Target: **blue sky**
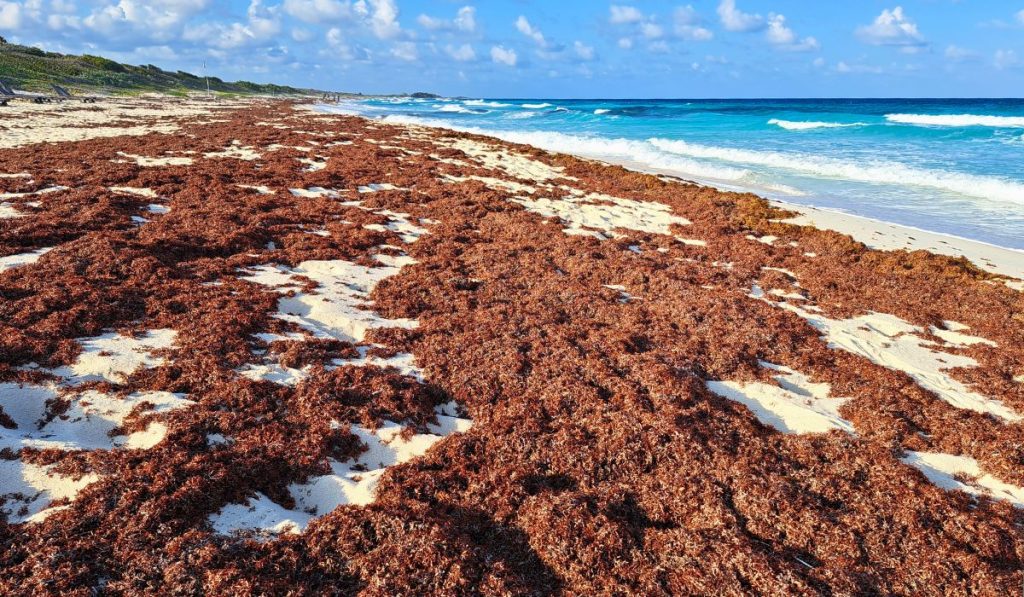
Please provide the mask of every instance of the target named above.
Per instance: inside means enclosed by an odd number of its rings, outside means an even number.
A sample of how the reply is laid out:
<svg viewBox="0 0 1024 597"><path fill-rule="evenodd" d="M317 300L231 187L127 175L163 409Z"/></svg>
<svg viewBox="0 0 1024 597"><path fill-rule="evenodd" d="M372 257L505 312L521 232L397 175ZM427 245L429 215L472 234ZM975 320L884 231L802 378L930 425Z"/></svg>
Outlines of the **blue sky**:
<svg viewBox="0 0 1024 597"><path fill-rule="evenodd" d="M719 0L607 2L592 1L463 0L0 0L0 34L13 41L69 53L91 52L127 62L200 72L205 61L210 72L229 80L244 79L368 93L431 91L444 94L489 97L1020 97L1024 88L1024 0L905 0L899 1Z"/></svg>

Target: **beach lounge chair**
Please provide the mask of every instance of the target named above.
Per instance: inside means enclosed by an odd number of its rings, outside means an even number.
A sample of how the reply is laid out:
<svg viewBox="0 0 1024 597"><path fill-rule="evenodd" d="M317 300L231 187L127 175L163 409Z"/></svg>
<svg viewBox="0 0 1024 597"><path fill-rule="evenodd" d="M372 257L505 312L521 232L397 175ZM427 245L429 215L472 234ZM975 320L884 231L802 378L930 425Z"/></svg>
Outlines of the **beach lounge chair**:
<svg viewBox="0 0 1024 597"><path fill-rule="evenodd" d="M98 98L91 96L77 97L73 95L64 87L54 84L52 87L60 101L79 99L85 103L95 103Z"/></svg>
<svg viewBox="0 0 1024 597"><path fill-rule="evenodd" d="M4 82L0 80L0 106L7 106L9 101L15 97L16 95L12 89Z"/></svg>
<svg viewBox="0 0 1024 597"><path fill-rule="evenodd" d="M7 102L13 99L23 99L32 101L35 103L49 103L53 99L47 96L32 94L20 94L14 91L12 87L4 81L0 81L0 101L4 101L2 105L7 105Z"/></svg>

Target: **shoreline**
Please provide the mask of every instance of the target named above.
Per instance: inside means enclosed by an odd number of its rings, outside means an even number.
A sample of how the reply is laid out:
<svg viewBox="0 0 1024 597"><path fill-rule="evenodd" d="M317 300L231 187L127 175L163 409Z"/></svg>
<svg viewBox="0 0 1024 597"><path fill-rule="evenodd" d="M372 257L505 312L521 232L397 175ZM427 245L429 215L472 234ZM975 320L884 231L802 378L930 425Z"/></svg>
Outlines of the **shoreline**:
<svg viewBox="0 0 1024 597"><path fill-rule="evenodd" d="M315 102L313 110L323 114L333 114L363 118L373 122L402 126L416 126L472 134L523 145L554 154L562 153L586 160L622 167L636 172L664 176L700 186L712 188L720 192L751 193L768 201L774 206L801 214L783 223L810 226L845 234L873 249L884 250L927 250L933 253L953 257L966 257L978 268L993 274L1017 279L1007 284L1016 290L1024 291L1024 250L1011 248L946 233L935 232L915 227L850 213L836 209L791 202L765 196L759 189L748 190L736 185L687 178L672 170L646 166L634 161L549 150L542 147L503 138L498 131L489 131L475 127L458 128L421 119L369 114Z"/></svg>

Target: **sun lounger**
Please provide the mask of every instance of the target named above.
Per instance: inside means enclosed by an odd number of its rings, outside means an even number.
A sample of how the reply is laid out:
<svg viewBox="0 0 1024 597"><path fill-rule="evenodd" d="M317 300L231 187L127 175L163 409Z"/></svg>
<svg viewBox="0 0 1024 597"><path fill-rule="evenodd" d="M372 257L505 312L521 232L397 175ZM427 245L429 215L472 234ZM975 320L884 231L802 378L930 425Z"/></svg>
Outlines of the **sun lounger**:
<svg viewBox="0 0 1024 597"><path fill-rule="evenodd" d="M54 84L52 87L60 101L79 99L85 103L95 103L98 98L91 96L74 96L64 87Z"/></svg>
<svg viewBox="0 0 1024 597"><path fill-rule="evenodd" d="M47 103L52 102L52 97L34 94L21 94L14 91L12 87L4 81L0 81L0 101L3 101L3 105L6 105L9 100L16 99L21 99L33 101L35 103Z"/></svg>

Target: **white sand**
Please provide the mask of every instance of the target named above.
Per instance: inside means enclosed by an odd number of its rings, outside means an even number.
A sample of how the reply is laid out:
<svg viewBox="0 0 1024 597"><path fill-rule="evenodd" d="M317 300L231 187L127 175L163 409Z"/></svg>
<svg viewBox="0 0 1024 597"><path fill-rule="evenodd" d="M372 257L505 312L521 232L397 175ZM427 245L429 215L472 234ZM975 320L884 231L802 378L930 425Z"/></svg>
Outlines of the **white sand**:
<svg viewBox="0 0 1024 597"><path fill-rule="evenodd" d="M242 188L254 190L260 194L267 195L275 193L269 187L262 185L250 185L238 184L237 187ZM292 189L293 195L296 190Z"/></svg>
<svg viewBox="0 0 1024 597"><path fill-rule="evenodd" d="M460 183L472 180L480 182L493 190L504 191L517 195L532 194L537 191L537 187L503 179L475 175L463 177L447 175L443 175L442 179L447 182L452 183Z"/></svg>
<svg viewBox="0 0 1024 597"><path fill-rule="evenodd" d="M116 187L110 187L110 190L114 192L139 196L150 198L158 198L156 193L153 189L134 187L124 187L118 186Z"/></svg>
<svg viewBox="0 0 1024 597"><path fill-rule="evenodd" d="M1024 251L1005 248L957 237L930 232L839 212L778 202L773 202L776 206L803 214L784 222L801 225L808 225L849 235L873 249L886 250L926 250L937 254L967 258L981 269L1014 278L1024 279Z"/></svg>
<svg viewBox="0 0 1024 597"><path fill-rule="evenodd" d="M416 379L419 383L424 383L424 371L416 365L414 355L407 353L399 353L387 358L368 355L370 347L366 346L357 347L361 357L350 359L333 359L333 365L337 367L348 366L374 366L382 368L394 368L401 375Z"/></svg>
<svg viewBox="0 0 1024 597"><path fill-rule="evenodd" d="M767 293L755 284L751 296L792 312L803 318L820 332L830 348L843 350L865 358L879 365L906 373L921 387L953 407L992 415L1005 421L1019 421L1022 417L1000 401L992 399L972 390L948 374L948 370L963 367L978 367L977 361L969 357L935 350L940 347L962 348L966 339L969 344L985 343L991 345L987 339L967 336L946 330L945 336L954 340L938 344L929 339L925 330L890 314L874 312L844 320L832 319L820 313L820 308L810 305L788 302L789 294ZM777 303L768 297L782 298Z"/></svg>
<svg viewBox="0 0 1024 597"><path fill-rule="evenodd" d="M220 151L214 152L210 152L203 154L206 159L236 159L244 161L255 161L263 156L253 147L243 146L240 141L234 140L231 145Z"/></svg>
<svg viewBox="0 0 1024 597"><path fill-rule="evenodd" d="M164 392L140 392L121 398L90 390L69 396L71 404L66 411L42 425L46 411L46 401L57 397L56 388L12 383L0 383L0 406L16 425L14 429L0 428L0 450L7 449L17 453L21 448L54 449L66 451L128 449L150 449L165 438L167 427L162 423L154 420L144 430L127 435L110 435L125 422L129 414L145 402L153 406L145 412L158 415L191 405L183 395ZM0 510L14 523L39 521L52 512L46 509L52 501L65 498L74 499L83 488L100 478L94 473L76 480L54 473L51 467L42 467L16 460L0 460L0 494L7 502ZM19 513L24 506L26 513Z"/></svg>
<svg viewBox="0 0 1024 597"><path fill-rule="evenodd" d="M6 516L9 523L37 522L44 519L59 508L47 509L51 502L62 499L74 499L81 490L100 478L95 474L89 474L75 480L52 472L56 465L40 466L23 462L19 460L0 460L0 496L7 501L0 509Z"/></svg>
<svg viewBox="0 0 1024 597"><path fill-rule="evenodd" d="M0 200L17 199L39 195L47 194L67 190L69 187L59 186L52 186L35 191L22 193L0 193Z"/></svg>
<svg viewBox="0 0 1024 597"><path fill-rule="evenodd" d="M151 355L153 351L171 348L175 341L177 334L174 330L166 329L150 330L138 338L127 337L113 332L96 337L78 340L83 349L74 365L56 368L52 373L69 379L69 383L81 383L89 381L108 381L114 383L121 383L138 368L159 366L165 363L165 359Z"/></svg>
<svg viewBox="0 0 1024 597"><path fill-rule="evenodd" d="M325 169L327 165L327 158L322 158L319 160L308 158L298 158L299 162L307 165L306 172L313 172Z"/></svg>
<svg viewBox="0 0 1024 597"><path fill-rule="evenodd" d="M368 185L359 186L357 190L360 193L370 193L383 191L400 190L409 190L387 183L372 183Z"/></svg>
<svg viewBox="0 0 1024 597"><path fill-rule="evenodd" d="M293 196L304 198L320 198L325 197L334 198L339 196L343 191L321 188L323 187L312 187L308 189L293 188L289 190ZM269 189L267 189L268 193L264 193L265 187L249 187L255 189L259 192L265 194L269 194Z"/></svg>
<svg viewBox="0 0 1024 597"><path fill-rule="evenodd" d="M596 193L584 193L579 192L554 199L539 197L514 197L510 200L522 206L529 211L547 218L558 217L564 224L563 230L566 234L589 236L602 240L623 237L616 229L624 229L666 235L670 234L672 225L690 225L689 220L673 214L668 206L654 202L642 202Z"/></svg>
<svg viewBox="0 0 1024 597"><path fill-rule="evenodd" d="M427 229L412 222L409 214L387 210L379 210L372 213L388 217L390 221L385 225L366 225L364 228L381 231L392 231L399 235L403 242L408 244L416 242L419 238L428 233Z"/></svg>
<svg viewBox="0 0 1024 597"><path fill-rule="evenodd" d="M369 449L354 460L343 462L328 460L332 473L311 479L307 483L290 485L289 491L297 503L294 511L283 508L259 493L246 503L228 505L210 517L210 523L216 532L226 534L250 531L262 538L269 538L279 533L302 533L310 522L344 505L363 506L374 502L379 481L389 467L407 462L426 453L432 446L449 434L466 432L472 425L470 420L458 417L453 403L437 407L438 424L429 426L430 433L413 435L406 440L401 437L403 426L389 421L376 430L352 425L351 430Z"/></svg>
<svg viewBox="0 0 1024 597"><path fill-rule="evenodd" d="M190 157L151 157L129 154L118 152L118 155L133 161L138 165L144 167L177 166L185 166L193 164L193 159Z"/></svg>
<svg viewBox="0 0 1024 597"><path fill-rule="evenodd" d="M1018 508L1024 508L1024 488L1006 483L989 474L982 471L978 463L974 458L941 453L915 452L909 451L901 461L921 471L930 482L947 491L960 490L975 496L985 496L993 499L1008 501ZM956 477L964 479L968 482L963 482Z"/></svg>
<svg viewBox="0 0 1024 597"><path fill-rule="evenodd" d="M4 257L0 257L0 273L13 268L29 265L36 262L44 255L53 248L43 248L32 252L13 255Z"/></svg>
<svg viewBox="0 0 1024 597"><path fill-rule="evenodd" d="M406 257L401 265L389 264L371 268L342 260L328 261L306 261L293 269L280 266L261 266L250 270L241 279L272 287L284 293L300 285L291 276L298 275L304 276L318 283L317 294L297 293L293 296L279 299L277 317L312 332L315 337L335 339L352 342L361 342L369 329L384 327L415 328L417 322L407 319L387 319L360 307L366 305L369 294L381 280L397 274L401 266L413 262ZM386 256L377 256L382 260Z"/></svg>
<svg viewBox="0 0 1024 597"><path fill-rule="evenodd" d="M795 434L810 433L821 433L836 430L854 434L854 425L839 414L839 408L850 399L831 397L831 386L826 383L812 383L806 375L788 368L763 362L762 366L779 372L774 378L778 385L755 382L707 381L708 388L716 394L747 406L759 421L785 433Z"/></svg>
<svg viewBox="0 0 1024 597"><path fill-rule="evenodd" d="M563 167L554 167L521 154L511 152L497 145L466 139L458 139L446 145L463 152L479 165L485 168L502 171L509 175L522 179L542 183L561 178L572 180L577 179L565 175Z"/></svg>
<svg viewBox="0 0 1024 597"><path fill-rule="evenodd" d="M29 215L20 211L14 206L7 202L0 202L0 219L17 218Z"/></svg>
<svg viewBox="0 0 1024 597"><path fill-rule="evenodd" d="M208 116L221 110L238 108L247 104L247 100L208 102L194 102L168 98L156 100L148 99L107 98L97 104L47 104L39 105L28 102L15 102L4 109L4 117L0 122L0 148L11 148L46 142L54 143L120 136L136 136L154 133L173 133L179 130L182 121L190 118Z"/></svg>
<svg viewBox="0 0 1024 597"><path fill-rule="evenodd" d="M285 367L277 363L272 363L268 364L247 364L237 370L238 373L245 377L254 381L268 381L285 386L294 387L308 378L312 366L306 366L301 369L297 369Z"/></svg>

